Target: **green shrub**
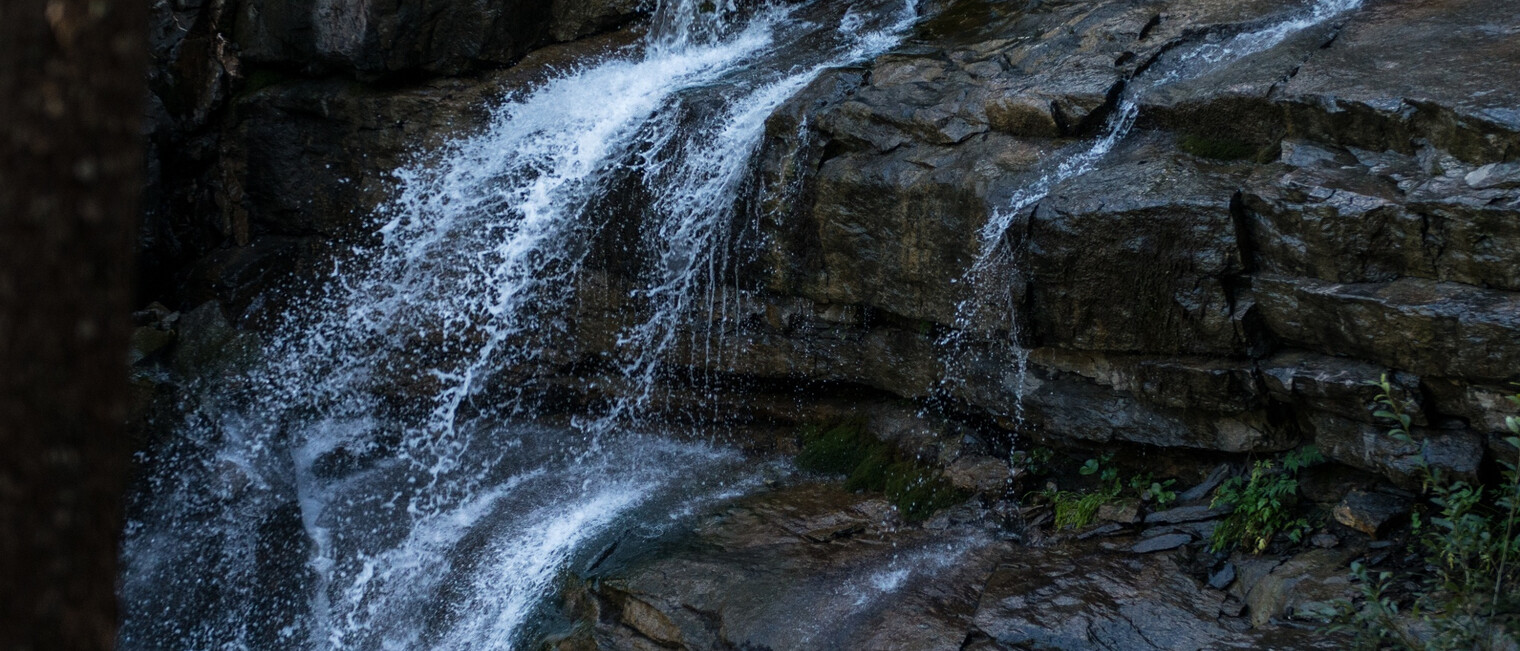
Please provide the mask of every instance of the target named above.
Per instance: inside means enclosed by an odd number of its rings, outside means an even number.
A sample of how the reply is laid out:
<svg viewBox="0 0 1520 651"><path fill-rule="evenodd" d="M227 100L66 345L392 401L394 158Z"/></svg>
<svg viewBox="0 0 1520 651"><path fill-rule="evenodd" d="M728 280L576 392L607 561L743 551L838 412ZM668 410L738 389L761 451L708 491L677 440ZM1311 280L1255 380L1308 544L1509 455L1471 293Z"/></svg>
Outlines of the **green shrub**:
<svg viewBox="0 0 1520 651"><path fill-rule="evenodd" d="M1120 501L1124 493L1118 469L1109 465L1113 455L1109 453L1097 458L1088 458L1077 472L1084 476L1097 476L1100 483L1097 489L1085 492L1046 489L1038 494L1051 504L1053 512L1053 526L1058 529L1080 529L1092 523L1103 505ZM1157 508L1164 508L1176 499L1176 492L1169 490L1176 480L1155 481L1152 474L1145 474L1132 476L1127 485L1139 500L1155 503Z"/></svg>
<svg viewBox="0 0 1520 651"><path fill-rule="evenodd" d="M1397 602L1385 590L1395 574L1385 571L1375 576L1359 563L1352 568L1363 594L1360 606L1341 601L1338 628L1354 633L1358 648L1451 649L1514 649L1520 634L1520 529L1515 521L1520 511L1520 460L1499 459L1502 481L1492 488L1447 480L1421 458L1429 515L1414 514L1412 528L1426 557L1423 577L1411 571L1409 578L1421 586L1406 617L1401 615ZM1395 423L1388 435L1411 443L1409 402L1397 400L1385 375L1378 383L1378 415ZM1505 418L1510 433L1505 442L1520 451L1520 418ZM1520 393L1508 398L1520 406Z"/></svg>
<svg viewBox="0 0 1520 651"><path fill-rule="evenodd" d="M1218 552L1242 546L1254 553L1263 553L1278 533L1284 533L1295 543L1310 529L1307 519L1295 516L1298 493L1297 473L1300 469L1324 459L1313 445L1288 453L1280 463L1268 460L1259 461L1253 466L1249 479L1233 478L1219 487L1212 502L1214 506L1228 506L1233 509L1217 526L1212 534L1210 550Z"/></svg>

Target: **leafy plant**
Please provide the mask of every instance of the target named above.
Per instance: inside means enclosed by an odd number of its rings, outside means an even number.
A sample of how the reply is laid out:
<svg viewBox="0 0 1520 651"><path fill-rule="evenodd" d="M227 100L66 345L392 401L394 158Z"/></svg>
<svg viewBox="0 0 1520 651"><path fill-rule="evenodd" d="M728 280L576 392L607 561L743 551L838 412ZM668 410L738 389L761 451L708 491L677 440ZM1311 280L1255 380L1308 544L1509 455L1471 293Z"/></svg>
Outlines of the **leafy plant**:
<svg viewBox="0 0 1520 651"><path fill-rule="evenodd" d="M1176 500L1177 494L1171 487L1175 484L1176 479L1169 479L1162 481L1156 481L1150 473L1136 475L1131 478L1129 486L1139 497L1142 501L1153 502L1157 508L1165 508Z"/></svg>
<svg viewBox="0 0 1520 651"><path fill-rule="evenodd" d="M1098 489L1085 492L1067 491L1048 489L1040 493L1052 506L1054 513L1054 526L1058 529L1075 529L1085 527L1093 522L1102 506L1119 500L1123 494L1126 484L1121 482L1118 469L1109 465L1113 455L1109 453L1097 458L1088 458L1078 470L1079 475L1096 476L1100 482ZM1152 501L1160 508L1176 500L1176 493L1169 488L1176 480L1154 481L1152 474L1132 476L1127 485L1141 501Z"/></svg>
<svg viewBox="0 0 1520 651"><path fill-rule="evenodd" d="M1087 493L1047 490L1043 494L1051 502L1054 513L1054 526L1058 529L1079 529L1091 524L1102 506L1116 499L1117 493L1109 488Z"/></svg>
<svg viewBox="0 0 1520 651"><path fill-rule="evenodd" d="M1311 529L1307 519L1293 515L1298 497L1297 471L1324 459L1315 446L1307 446L1284 456L1280 463L1269 460L1258 461L1253 467L1248 479L1237 477L1225 482L1217 491L1212 505L1233 507L1231 512L1221 521L1212 534L1210 549L1216 552L1242 546L1254 553L1263 553L1278 533L1286 534L1291 541L1298 542Z"/></svg>
<svg viewBox="0 0 1520 651"><path fill-rule="evenodd" d="M1027 451L1015 451L1011 453L1010 464L1016 471L1033 476L1040 476L1050 473L1050 464L1055 452L1049 448L1037 447Z"/></svg>
<svg viewBox="0 0 1520 651"><path fill-rule="evenodd" d="M1384 590L1393 573L1381 572L1375 578L1360 564L1352 567L1362 589L1359 607L1343 601L1339 626L1354 633L1359 647L1376 649L1386 644L1408 649L1514 649L1520 614L1520 573L1520 529L1515 526L1520 510L1520 459L1500 459L1502 481L1492 491L1460 481L1447 481L1421 457L1425 488L1433 512L1427 517L1414 516L1412 528L1426 554L1422 590L1414 596L1409 615L1429 633L1426 640L1409 635L1410 625ZM1386 376L1374 383L1380 390L1377 415L1395 423L1389 435L1406 442L1414 441L1409 431L1408 402L1397 400ZM1510 433L1503 441L1520 451L1520 419L1510 415L1505 421ZM1520 406L1520 393L1508 399Z"/></svg>

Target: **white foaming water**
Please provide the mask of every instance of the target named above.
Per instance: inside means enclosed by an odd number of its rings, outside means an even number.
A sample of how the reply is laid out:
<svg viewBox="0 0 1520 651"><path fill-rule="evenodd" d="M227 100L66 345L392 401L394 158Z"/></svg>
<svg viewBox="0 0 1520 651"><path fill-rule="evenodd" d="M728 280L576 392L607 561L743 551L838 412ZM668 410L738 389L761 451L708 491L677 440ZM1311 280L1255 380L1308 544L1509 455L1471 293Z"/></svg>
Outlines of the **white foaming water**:
<svg viewBox="0 0 1520 651"><path fill-rule="evenodd" d="M1308 11L1255 30L1240 33L1217 43L1205 43L1187 47L1159 65L1165 70L1152 80L1131 79L1109 116L1102 135L1092 142L1068 147L1042 166L1042 171L1013 194L1004 206L994 211L979 232L981 248L975 261L958 282L969 290L969 297L958 304L953 328L938 344L946 351L944 385L953 386L964 381L959 375L973 354L967 335L987 322L1005 321L1009 330L1006 340L996 342L1013 362L1011 382L1014 389L1013 417L1017 423L1023 423L1023 388L1030 352L1021 345L1016 302L1009 280L1021 266L1022 247L1008 247L1006 236L1014 222L1046 197L1055 186L1093 171L1132 130L1146 92L1177 82L1189 80L1277 46L1291 36L1360 7L1363 0L1318 0ZM1004 319L989 319L993 310Z"/></svg>
<svg viewBox="0 0 1520 651"><path fill-rule="evenodd" d="M534 618L567 566L632 523L656 528L755 481L734 453L641 431L657 367L691 312L713 301L732 230L736 192L771 111L828 67L850 63L890 48L917 16L912 0L880 0L854 10L838 2L778 3L742 13L734 1L673 0L660 3L642 51L615 54L519 94L495 109L489 125L398 172L395 198L378 214L377 237L337 265L328 283L303 299L264 347L262 364L248 374L204 385L187 401L185 423L154 455L124 546L125 648L511 648L527 645ZM598 233L621 220L642 221L643 238L633 252L647 263L634 297L648 315L620 335L621 369L633 390L605 413L572 431L525 424L539 412L537 374L573 343L565 333L576 285ZM603 205L632 180L649 199L639 207Z"/></svg>

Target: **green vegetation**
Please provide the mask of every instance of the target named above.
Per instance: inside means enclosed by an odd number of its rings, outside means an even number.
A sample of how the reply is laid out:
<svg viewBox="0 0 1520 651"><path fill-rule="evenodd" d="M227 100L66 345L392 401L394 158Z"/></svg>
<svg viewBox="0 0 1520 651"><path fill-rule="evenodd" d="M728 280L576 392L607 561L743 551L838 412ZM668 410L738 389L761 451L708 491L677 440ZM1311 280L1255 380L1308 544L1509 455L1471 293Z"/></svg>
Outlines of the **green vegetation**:
<svg viewBox="0 0 1520 651"><path fill-rule="evenodd" d="M1181 137L1178 142L1178 146L1182 151L1200 157L1219 160L1241 160L1255 157L1261 148L1247 142L1229 139L1217 138L1189 134Z"/></svg>
<svg viewBox="0 0 1520 651"><path fill-rule="evenodd" d="M1123 499L1124 485L1120 480L1118 470L1110 465L1112 454L1107 454L1098 459L1088 458L1079 470L1079 474L1086 476L1096 475L1100 482L1099 489L1087 492L1065 491L1048 489L1039 493L1052 504L1054 514L1054 526L1058 529L1076 529L1085 527L1093 522L1103 505L1118 502ZM1153 503L1159 508L1164 508L1176 499L1176 493L1170 489L1176 480L1154 481L1152 474L1134 475L1127 485L1139 500Z"/></svg>
<svg viewBox="0 0 1520 651"><path fill-rule="evenodd" d="M938 471L912 459L903 458L892 446L875 438L860 420L848 420L829 427L808 426L801 433L802 448L796 459L798 467L815 472L846 475L845 488L850 489L883 492L907 521L914 522L925 520L937 511L964 500L966 495L946 482Z"/></svg>
<svg viewBox="0 0 1520 651"><path fill-rule="evenodd" d="M1516 451L1517 459L1500 459L1502 481L1489 492L1487 487L1448 480L1421 458L1429 514L1414 513L1412 529L1425 553L1423 572L1408 570L1405 577L1386 570L1373 574L1364 564L1353 564L1353 572L1361 587L1362 604L1340 603L1339 629L1354 633L1357 648L1446 649L1514 649L1520 636L1520 530L1515 524L1520 507L1520 418L1512 416L1505 418L1510 435L1503 440ZM1376 385L1381 391L1376 400L1384 407L1376 414L1395 423L1389 434L1401 441L1414 442L1410 432L1409 402L1398 400L1385 375ZM1421 586L1408 601L1408 616L1400 616L1400 603L1388 590L1395 579ZM1520 406L1520 393L1508 398Z"/></svg>
<svg viewBox="0 0 1520 651"><path fill-rule="evenodd" d="M1248 480L1236 477L1224 483L1216 492L1213 504L1230 506L1233 510L1222 520L1213 532L1210 549L1216 552L1230 550L1240 545L1257 554L1264 552L1278 533L1285 533L1292 542L1297 542L1311 529L1306 518L1294 516L1294 511L1298 498L1298 470L1324 459L1313 445L1284 455L1281 463L1268 460L1259 461L1253 467Z"/></svg>

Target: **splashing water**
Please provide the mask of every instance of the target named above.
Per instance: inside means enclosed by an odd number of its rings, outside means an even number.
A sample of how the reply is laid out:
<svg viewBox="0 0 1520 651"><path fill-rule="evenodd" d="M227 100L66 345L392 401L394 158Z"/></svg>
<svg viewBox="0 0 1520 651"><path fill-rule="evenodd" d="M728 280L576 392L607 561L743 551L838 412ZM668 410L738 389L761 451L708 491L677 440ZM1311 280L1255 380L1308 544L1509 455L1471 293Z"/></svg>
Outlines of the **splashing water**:
<svg viewBox="0 0 1520 651"><path fill-rule="evenodd" d="M642 51L615 54L516 95L495 109L487 127L397 171L395 198L379 211L375 239L338 262L327 284L308 293L271 335L254 370L190 389L182 426L153 456L124 545L125 648L506 648L526 645L536 614L567 566L632 520L658 522L755 481L736 453L690 442L690 432L650 432L644 415L658 366L692 311L723 273L737 190L771 112L825 69L868 58L894 45L917 15L913 1L785 3L741 11L736 3L671 0L656 8ZM631 218L640 219L642 271L633 297L646 315L619 334L620 370L630 388L605 413L570 430L527 423L541 413L542 377L572 351L574 293L599 234ZM634 183L648 199L636 210L608 198Z"/></svg>
<svg viewBox="0 0 1520 651"><path fill-rule="evenodd" d="M989 322L1007 323L1008 336L995 340L990 358L1009 359L1012 363L1010 382L1014 393L1013 414L1016 426L1024 422L1023 390L1031 352L1022 345L1017 303L1010 279L1018 277L1024 246L1010 244L1009 232L1015 221L1045 198L1058 185L1093 171L1129 134L1139 116L1141 103L1147 92L1175 83L1189 80L1277 46L1291 36L1359 8L1363 0L1319 0L1306 12L1252 31L1243 32L1221 42L1198 44L1185 48L1162 67L1164 71L1151 80L1131 79L1108 117L1102 135L1090 142L1074 145L1055 155L1042 171L1013 194L1002 208L994 210L979 232L980 248L977 258L958 283L970 289L970 297L958 303L953 328L939 341L946 370L941 387L952 389L965 381L959 374L977 354L968 335Z"/></svg>

